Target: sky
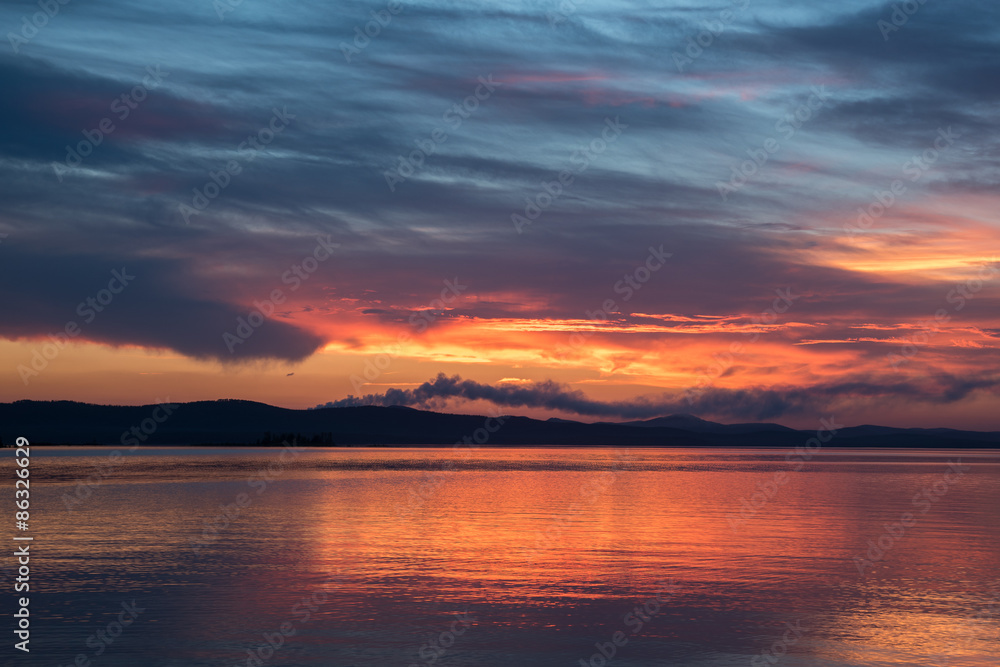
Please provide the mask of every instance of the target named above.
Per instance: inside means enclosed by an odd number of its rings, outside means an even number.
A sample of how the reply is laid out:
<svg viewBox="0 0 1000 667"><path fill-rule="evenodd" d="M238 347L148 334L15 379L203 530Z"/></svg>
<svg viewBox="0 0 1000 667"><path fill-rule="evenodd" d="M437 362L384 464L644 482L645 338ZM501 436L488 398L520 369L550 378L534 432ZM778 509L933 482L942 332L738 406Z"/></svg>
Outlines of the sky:
<svg viewBox="0 0 1000 667"><path fill-rule="evenodd" d="M67 399L120 405L239 397L292 408L369 403L611 422L685 412L722 422L770 421L810 429L832 415L841 423L1000 430L999 206L1000 5L970 1L793 3L756 0L712 3L546 0L515 2L265 2L261 0L136 3L69 0L66 4L0 3L0 283L5 304L0 320L0 401Z"/></svg>

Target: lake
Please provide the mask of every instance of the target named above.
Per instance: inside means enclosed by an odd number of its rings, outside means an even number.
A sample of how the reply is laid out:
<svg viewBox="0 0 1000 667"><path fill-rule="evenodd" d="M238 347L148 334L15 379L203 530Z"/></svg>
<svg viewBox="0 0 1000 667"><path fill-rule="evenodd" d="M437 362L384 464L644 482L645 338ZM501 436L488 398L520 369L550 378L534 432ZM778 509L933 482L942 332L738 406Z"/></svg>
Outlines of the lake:
<svg viewBox="0 0 1000 667"><path fill-rule="evenodd" d="M436 666L440 667L689 665L700 666L996 665L1000 650L1000 453L988 451L860 451L824 449L804 463L781 450L555 448L455 450L448 448L217 449L159 448L109 458L109 448L31 449L31 654L14 652L17 665L184 666ZM3 480L8 506L13 506L13 475ZM8 592L13 574L9 555L2 570Z"/></svg>

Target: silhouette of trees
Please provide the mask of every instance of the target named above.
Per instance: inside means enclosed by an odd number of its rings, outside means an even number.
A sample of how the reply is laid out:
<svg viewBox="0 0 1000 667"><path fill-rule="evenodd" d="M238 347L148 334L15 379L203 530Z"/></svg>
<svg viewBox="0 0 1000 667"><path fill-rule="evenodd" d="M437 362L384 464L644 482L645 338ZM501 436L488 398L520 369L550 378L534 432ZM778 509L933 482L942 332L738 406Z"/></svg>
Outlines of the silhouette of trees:
<svg viewBox="0 0 1000 667"><path fill-rule="evenodd" d="M332 432L323 432L310 434L294 433L273 433L270 431L265 431L264 435L256 441L256 444L262 446L277 445L285 443L296 443L305 445L324 446L335 446L332 436Z"/></svg>

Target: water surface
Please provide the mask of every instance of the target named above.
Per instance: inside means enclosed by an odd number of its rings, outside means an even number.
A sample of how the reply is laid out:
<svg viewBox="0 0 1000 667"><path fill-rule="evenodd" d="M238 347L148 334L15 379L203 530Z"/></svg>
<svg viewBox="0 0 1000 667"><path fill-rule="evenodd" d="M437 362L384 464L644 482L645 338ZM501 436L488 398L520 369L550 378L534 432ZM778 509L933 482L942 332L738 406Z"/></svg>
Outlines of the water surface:
<svg viewBox="0 0 1000 667"><path fill-rule="evenodd" d="M998 452L824 450L797 471L783 450L603 449L583 448L483 449L468 453L445 449L336 448L284 453L279 449L161 449L136 451L112 463L105 448L36 449L32 449L32 653L17 665L70 665L78 654L106 667L246 665L253 650L265 666L495 666L506 665L772 665L995 665L1000 652L1000 460ZM96 632L115 632L125 603L135 619L107 644ZM5 497L13 499L12 483L4 480Z"/></svg>

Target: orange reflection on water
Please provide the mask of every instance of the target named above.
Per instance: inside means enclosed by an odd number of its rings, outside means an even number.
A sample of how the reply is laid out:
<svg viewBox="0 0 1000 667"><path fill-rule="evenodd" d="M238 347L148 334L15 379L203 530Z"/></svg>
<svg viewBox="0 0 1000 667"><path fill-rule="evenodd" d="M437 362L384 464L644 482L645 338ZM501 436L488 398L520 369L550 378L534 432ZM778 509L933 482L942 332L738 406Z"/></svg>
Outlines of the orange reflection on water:
<svg viewBox="0 0 1000 667"><path fill-rule="evenodd" d="M249 646L285 621L302 617L302 601L320 590L325 598L298 627L293 654L301 664L411 664L425 634L449 625L454 614L471 609L477 620L461 638L461 654L477 665L542 664L584 658L626 623L627 615L671 581L678 589L628 645L629 659L724 665L751 659L781 640L787 624L801 623L804 635L787 649L786 664L930 664L949 656L951 665L981 665L1000 652L996 612L1000 465L996 456L962 454L970 470L863 574L852 560L905 511L914 511L913 494L942 477L950 455L904 452L878 456L827 450L796 473L778 451L632 449L625 457L610 449L481 449L464 458L451 449L348 449L307 452L258 495L246 481L279 455L276 451L176 457L136 457L73 514L55 509L59 496L86 467L74 460L45 460L38 469L47 476L45 581L64 623L93 607L66 608L65 596L140 595L156 603L145 627L149 643L172 637L172 652L235 661L232 646ZM243 492L252 499L197 556L190 549L209 519ZM757 492L770 497L734 529L732 520ZM337 572L336 585L323 586Z"/></svg>

